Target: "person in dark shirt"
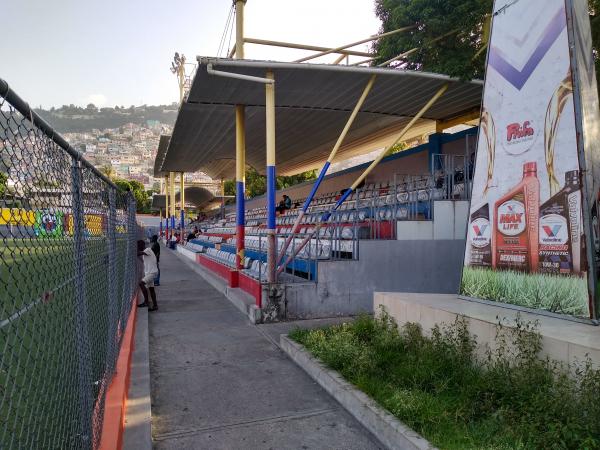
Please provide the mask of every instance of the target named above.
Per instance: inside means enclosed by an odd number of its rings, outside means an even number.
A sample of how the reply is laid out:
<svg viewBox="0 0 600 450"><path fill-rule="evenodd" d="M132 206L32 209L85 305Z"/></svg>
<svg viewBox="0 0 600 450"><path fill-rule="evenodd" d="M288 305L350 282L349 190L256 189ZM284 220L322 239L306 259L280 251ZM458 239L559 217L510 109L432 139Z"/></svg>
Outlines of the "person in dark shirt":
<svg viewBox="0 0 600 450"><path fill-rule="evenodd" d="M276 213L277 211L280 215L281 214L286 210L290 210L292 206L292 202L290 197L284 194L282 199L279 204L276 208Z"/></svg>
<svg viewBox="0 0 600 450"><path fill-rule="evenodd" d="M160 255L160 246L158 242L158 237L157 235L153 235L151 239L151 248L154 253L156 257L157 263L158 273L154 281L154 285L156 286L160 286L160 269L159 265Z"/></svg>

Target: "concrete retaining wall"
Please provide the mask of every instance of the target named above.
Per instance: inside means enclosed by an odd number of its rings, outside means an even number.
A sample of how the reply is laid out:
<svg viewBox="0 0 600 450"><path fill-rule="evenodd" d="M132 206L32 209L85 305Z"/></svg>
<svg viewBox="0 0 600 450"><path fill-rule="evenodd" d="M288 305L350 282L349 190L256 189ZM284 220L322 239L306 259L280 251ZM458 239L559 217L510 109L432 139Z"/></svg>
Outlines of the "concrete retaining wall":
<svg viewBox="0 0 600 450"><path fill-rule="evenodd" d="M359 261L320 262L318 266L318 283L304 283L286 286L285 298L287 303L287 319L328 317L359 314L361 312L373 312L373 292L379 291L446 293L457 293L459 288L465 240L409 240L405 241L359 241Z"/></svg>
<svg viewBox="0 0 600 450"><path fill-rule="evenodd" d="M506 328L514 328L518 314L523 322L538 323L537 329L542 337L542 347L541 357L547 357L563 363L582 363L589 357L595 367L600 367L600 327L536 313L520 311L507 306L464 299L454 295L376 292L374 296L374 309L379 310L381 305L400 326L409 322L420 324L426 334L436 325L451 324L460 316L466 317L469 330L476 338L480 355L485 357L487 349L495 350L496 344L497 323L501 322Z"/></svg>

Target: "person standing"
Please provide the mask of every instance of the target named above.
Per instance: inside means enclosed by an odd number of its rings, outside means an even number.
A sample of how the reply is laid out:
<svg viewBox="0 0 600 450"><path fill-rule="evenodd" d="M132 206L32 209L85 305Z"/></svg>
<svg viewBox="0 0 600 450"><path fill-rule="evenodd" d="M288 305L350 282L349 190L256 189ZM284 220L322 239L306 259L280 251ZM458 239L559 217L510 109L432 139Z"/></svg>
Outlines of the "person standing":
<svg viewBox="0 0 600 450"><path fill-rule="evenodd" d="M154 253L156 257L157 263L157 268L158 270L157 275L154 281L154 285L156 286L160 286L160 245L158 242L158 237L157 235L153 235L151 239L151 248Z"/></svg>
<svg viewBox="0 0 600 450"><path fill-rule="evenodd" d="M139 284L141 290L144 298L144 302L137 305L139 307L149 307L149 311L155 311L158 309L156 295L154 287L154 280L158 272L157 262L156 257L151 248L146 248L146 243L142 239L137 241L138 256L143 258L144 275ZM150 296L152 301L151 307L148 302L148 291L150 292Z"/></svg>

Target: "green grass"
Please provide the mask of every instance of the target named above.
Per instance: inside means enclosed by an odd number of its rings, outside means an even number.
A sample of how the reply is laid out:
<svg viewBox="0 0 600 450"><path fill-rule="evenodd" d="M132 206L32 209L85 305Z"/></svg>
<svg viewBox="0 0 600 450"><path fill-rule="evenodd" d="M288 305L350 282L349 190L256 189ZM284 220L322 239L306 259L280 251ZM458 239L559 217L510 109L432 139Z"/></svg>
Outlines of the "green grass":
<svg viewBox="0 0 600 450"><path fill-rule="evenodd" d="M490 300L559 313L589 318L587 278L564 276L557 276L545 274L529 274L507 271L502 271L480 268L464 267L461 285L461 294L472 297Z"/></svg>
<svg viewBox="0 0 600 450"><path fill-rule="evenodd" d="M596 399L600 388L600 373L585 365L572 379L555 363L537 359L542 340L530 325L518 324L515 332L500 328L497 340L497 351L479 360L475 355L475 342L468 332L463 318L445 329L434 328L430 338L424 337L418 324L409 324L399 330L389 317L384 314L380 321L364 315L352 323L314 330L294 330L289 336L306 347L312 354L370 396L399 419L441 449L561 449L600 448L600 406ZM514 347L506 344L514 341Z"/></svg>
<svg viewBox="0 0 600 450"><path fill-rule="evenodd" d="M0 329L0 448L67 448L77 446L80 420L79 406L78 369L76 325L78 321L75 305L75 262L72 239L68 238L4 239L0 251L0 322L20 311L24 313ZM108 335L108 314L107 239L94 237L85 239L84 281L85 289L85 304L88 312L89 364L92 384L88 393L93 402L98 397L100 385L95 383L104 377ZM119 295L124 294L124 272L127 240L120 238L117 242L117 274L116 287ZM116 315L120 314L125 304L122 300L117 306Z"/></svg>

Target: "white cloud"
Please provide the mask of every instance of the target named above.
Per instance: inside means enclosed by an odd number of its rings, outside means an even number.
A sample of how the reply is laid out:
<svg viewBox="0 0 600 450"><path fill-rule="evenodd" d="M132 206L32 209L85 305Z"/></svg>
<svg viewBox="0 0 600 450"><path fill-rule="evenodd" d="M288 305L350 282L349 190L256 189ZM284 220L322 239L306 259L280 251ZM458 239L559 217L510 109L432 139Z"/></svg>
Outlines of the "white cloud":
<svg viewBox="0 0 600 450"><path fill-rule="evenodd" d="M87 98L85 102L86 105L90 103L92 103L96 106L98 107L103 106L107 103L107 99L105 95L101 94L92 94L87 97Z"/></svg>

